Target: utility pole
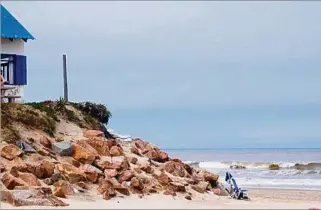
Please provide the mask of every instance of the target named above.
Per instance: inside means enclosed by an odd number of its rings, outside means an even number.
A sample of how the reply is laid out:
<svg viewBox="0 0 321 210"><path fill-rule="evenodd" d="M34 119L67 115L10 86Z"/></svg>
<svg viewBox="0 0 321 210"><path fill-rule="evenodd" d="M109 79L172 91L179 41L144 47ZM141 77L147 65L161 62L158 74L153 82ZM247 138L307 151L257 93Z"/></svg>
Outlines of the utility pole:
<svg viewBox="0 0 321 210"><path fill-rule="evenodd" d="M67 101L68 101L68 89L67 74L67 69L66 60L66 56L67 55L63 54L63 72L64 88L64 100Z"/></svg>

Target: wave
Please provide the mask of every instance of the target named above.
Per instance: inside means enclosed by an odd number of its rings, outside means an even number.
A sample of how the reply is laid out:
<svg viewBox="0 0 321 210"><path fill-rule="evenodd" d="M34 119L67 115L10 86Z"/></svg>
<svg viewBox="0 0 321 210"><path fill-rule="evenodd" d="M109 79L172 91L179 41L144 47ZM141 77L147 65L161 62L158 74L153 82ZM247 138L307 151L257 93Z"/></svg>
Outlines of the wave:
<svg viewBox="0 0 321 210"><path fill-rule="evenodd" d="M312 162L308 163L304 163L284 162L273 162L265 163L237 162L222 162L204 161L200 162L194 161L188 161L184 162L194 167L206 168L211 169L271 169L272 164L273 165L277 167L276 169L295 169L301 171L317 171L321 170L321 163Z"/></svg>

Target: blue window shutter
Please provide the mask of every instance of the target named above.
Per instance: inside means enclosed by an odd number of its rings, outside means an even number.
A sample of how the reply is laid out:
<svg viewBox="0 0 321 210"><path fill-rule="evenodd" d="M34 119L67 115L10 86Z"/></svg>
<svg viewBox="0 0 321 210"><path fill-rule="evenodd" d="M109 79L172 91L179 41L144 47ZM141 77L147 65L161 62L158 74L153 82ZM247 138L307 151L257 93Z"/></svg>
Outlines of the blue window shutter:
<svg viewBox="0 0 321 210"><path fill-rule="evenodd" d="M26 56L18 55L15 56L14 67L14 85L26 85L27 83L27 69L26 60Z"/></svg>

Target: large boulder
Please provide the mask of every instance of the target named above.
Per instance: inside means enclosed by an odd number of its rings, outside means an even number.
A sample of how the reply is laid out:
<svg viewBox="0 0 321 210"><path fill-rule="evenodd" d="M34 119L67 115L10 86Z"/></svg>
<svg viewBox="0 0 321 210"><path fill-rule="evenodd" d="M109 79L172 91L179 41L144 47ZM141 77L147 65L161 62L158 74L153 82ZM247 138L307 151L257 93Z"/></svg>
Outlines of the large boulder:
<svg viewBox="0 0 321 210"><path fill-rule="evenodd" d="M73 157L67 156L58 156L57 158L58 162L63 163L67 163L72 165L76 167L80 167L80 165L81 165L79 161L74 159Z"/></svg>
<svg viewBox="0 0 321 210"><path fill-rule="evenodd" d="M64 198L68 195L73 195L74 193L74 192L73 188L69 182L64 180L59 180L59 181L54 183L54 195L58 197Z"/></svg>
<svg viewBox="0 0 321 210"><path fill-rule="evenodd" d="M110 149L110 155L113 156L122 156L123 154L123 152L120 147L116 146L112 146Z"/></svg>
<svg viewBox="0 0 321 210"><path fill-rule="evenodd" d="M171 161L169 161L164 164L164 170L169 173L175 176L184 177L187 173L183 165L183 163Z"/></svg>
<svg viewBox="0 0 321 210"><path fill-rule="evenodd" d="M51 144L52 144L50 140L45 136L43 136L39 139L39 143L45 147L47 148L51 148Z"/></svg>
<svg viewBox="0 0 321 210"><path fill-rule="evenodd" d="M100 154L98 152L95 148L91 146L87 140L78 140L76 143L85 149L92 154L97 158L99 158Z"/></svg>
<svg viewBox="0 0 321 210"><path fill-rule="evenodd" d="M109 156L101 156L100 159L96 159L94 162L94 165L98 167L99 169L104 170L108 168L108 167L112 162L112 158Z"/></svg>
<svg viewBox="0 0 321 210"><path fill-rule="evenodd" d="M41 183L40 182L34 174L30 173L26 173L18 172L18 177L23 181L29 186L41 186Z"/></svg>
<svg viewBox="0 0 321 210"><path fill-rule="evenodd" d="M219 175L209 172L205 171L204 174L204 180L210 183L212 187L216 187L218 179L219 179Z"/></svg>
<svg viewBox="0 0 321 210"><path fill-rule="evenodd" d="M22 150L21 150L16 146L12 144L10 144L2 146L0 150L1 150L0 153L1 157L5 158L9 160L13 160L14 158L22 156L23 152Z"/></svg>
<svg viewBox="0 0 321 210"><path fill-rule="evenodd" d="M191 186L192 189L200 193L204 193L209 187L209 183L204 181L199 182L198 184L194 185Z"/></svg>
<svg viewBox="0 0 321 210"><path fill-rule="evenodd" d="M56 164L56 169L68 179L70 183L76 183L80 181L86 181L86 177L83 171L80 170L74 166L69 164L63 163L58 163L60 164Z"/></svg>
<svg viewBox="0 0 321 210"><path fill-rule="evenodd" d="M73 148L71 142L67 141L61 141L63 142L58 142L54 143L51 145L51 149L57 154L61 156L71 156L73 152Z"/></svg>
<svg viewBox="0 0 321 210"><path fill-rule="evenodd" d="M113 187L112 183L108 180L105 179L101 181L98 186L97 190L99 194L103 194L103 198L106 200L108 200L113 197L116 196L116 193L114 188Z"/></svg>
<svg viewBox="0 0 321 210"><path fill-rule="evenodd" d="M104 133L102 131L98 130L87 130L84 132L84 136L88 138L100 137L104 137Z"/></svg>
<svg viewBox="0 0 321 210"><path fill-rule="evenodd" d="M127 170L123 171L120 175L119 173L118 181L121 183L124 181L130 181L133 176L134 178L134 172L131 170Z"/></svg>
<svg viewBox="0 0 321 210"><path fill-rule="evenodd" d="M91 165L87 164L86 164L82 166L81 165L80 170L84 171L84 172L86 176L87 180L93 183L96 183L98 181L99 177L103 175L103 172L97 168Z"/></svg>
<svg viewBox="0 0 321 210"><path fill-rule="evenodd" d="M26 186L26 182L25 184L21 179L17 178L11 174L7 172L7 173L2 174L1 179L2 182L7 189L11 190L15 188L17 186Z"/></svg>
<svg viewBox="0 0 321 210"><path fill-rule="evenodd" d="M168 188L170 190L176 192L186 192L186 189L184 185L178 182L170 182Z"/></svg>
<svg viewBox="0 0 321 210"><path fill-rule="evenodd" d="M89 144L97 151L99 155L104 156L109 156L110 154L109 150L109 146L107 142L107 141L97 138L92 138L88 140L87 139L88 144Z"/></svg>
<svg viewBox="0 0 321 210"><path fill-rule="evenodd" d="M46 158L40 155L34 154L29 156L28 157L25 161L25 162L27 166L27 170L31 173L32 173L37 176L36 177L41 179L43 178L47 178L51 177L54 172L54 163L53 163L48 159L44 159Z"/></svg>
<svg viewBox="0 0 321 210"><path fill-rule="evenodd" d="M93 163L95 159L95 155L93 154L85 148L83 147L78 144L72 144L73 148L72 157L82 163L87 164L91 164Z"/></svg>
<svg viewBox="0 0 321 210"><path fill-rule="evenodd" d="M10 191L6 190L2 190L1 193L1 201L7 203L8 203L14 206L67 206L69 205L65 203L52 194L52 192L50 188L39 187L37 188L32 188L28 190L12 190Z"/></svg>
<svg viewBox="0 0 321 210"><path fill-rule="evenodd" d="M168 185L171 181L172 181L166 173L162 172L158 177L157 175L157 179L160 184L164 186Z"/></svg>

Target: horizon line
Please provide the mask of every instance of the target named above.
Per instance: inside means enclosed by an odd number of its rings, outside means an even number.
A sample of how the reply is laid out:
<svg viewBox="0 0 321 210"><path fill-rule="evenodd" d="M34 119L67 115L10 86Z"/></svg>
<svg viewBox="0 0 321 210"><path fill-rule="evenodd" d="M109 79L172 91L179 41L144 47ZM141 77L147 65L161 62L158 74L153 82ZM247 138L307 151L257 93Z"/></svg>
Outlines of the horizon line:
<svg viewBox="0 0 321 210"><path fill-rule="evenodd" d="M247 148L243 147L245 148L163 148L163 150L233 150L244 149L242 150L247 149L253 149L260 150L269 149L269 150L276 149L274 150L281 149L288 149L286 150L293 149L313 149L318 150L316 149L321 149L321 148L309 147L311 148Z"/></svg>

